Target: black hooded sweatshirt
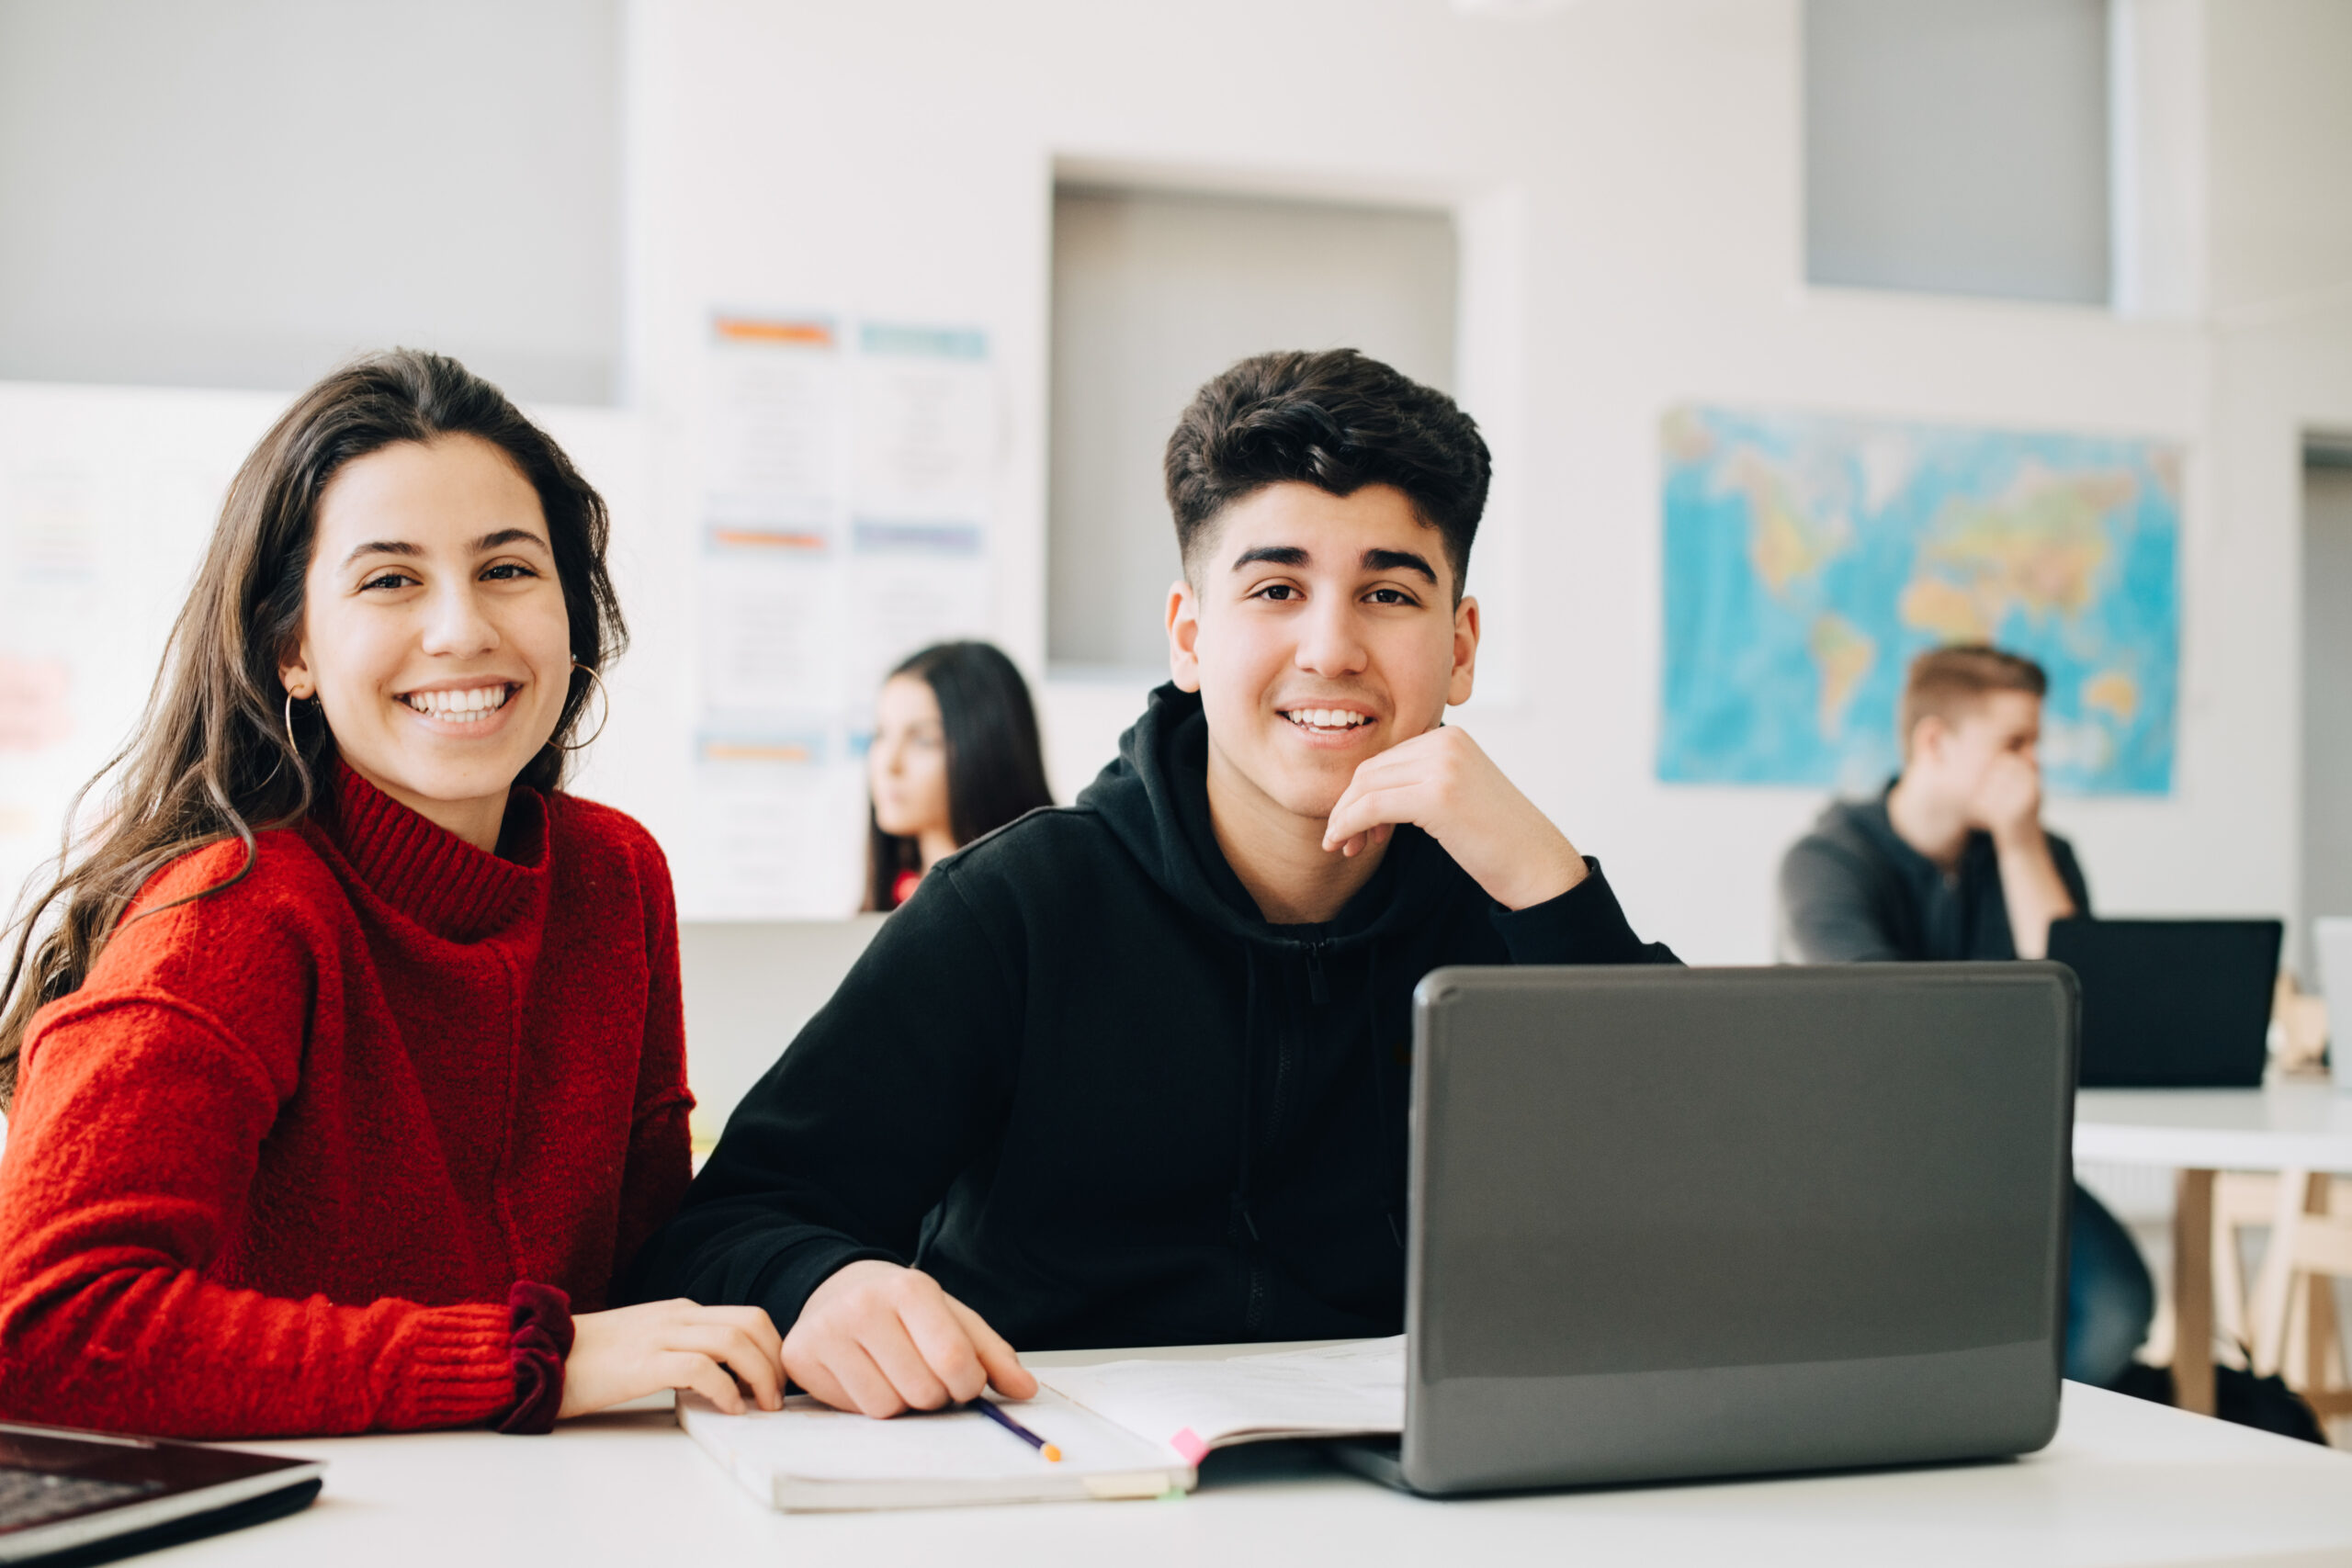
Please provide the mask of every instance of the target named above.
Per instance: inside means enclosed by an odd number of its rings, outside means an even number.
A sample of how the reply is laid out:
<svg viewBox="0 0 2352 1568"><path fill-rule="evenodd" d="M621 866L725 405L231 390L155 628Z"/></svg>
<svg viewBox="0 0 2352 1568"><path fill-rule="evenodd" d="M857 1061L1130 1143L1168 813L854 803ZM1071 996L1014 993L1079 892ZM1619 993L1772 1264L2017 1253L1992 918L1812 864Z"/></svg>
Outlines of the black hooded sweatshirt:
<svg viewBox="0 0 2352 1568"><path fill-rule="evenodd" d="M814 1288L845 1263L872 1257L921 1268L1022 1349L1384 1336L1400 1332L1411 991L1440 964L1674 963L1672 953L1634 936L1600 871L1552 901L1513 913L1494 903L1432 839L1401 827L1374 876L1329 924L1275 926L1263 919L1215 843L1206 797L1206 726L1197 696L1160 688L1111 764L1071 808L1042 808L943 859L887 923L828 1004L741 1102L677 1217L643 1251L631 1294L762 1306L787 1328Z"/></svg>

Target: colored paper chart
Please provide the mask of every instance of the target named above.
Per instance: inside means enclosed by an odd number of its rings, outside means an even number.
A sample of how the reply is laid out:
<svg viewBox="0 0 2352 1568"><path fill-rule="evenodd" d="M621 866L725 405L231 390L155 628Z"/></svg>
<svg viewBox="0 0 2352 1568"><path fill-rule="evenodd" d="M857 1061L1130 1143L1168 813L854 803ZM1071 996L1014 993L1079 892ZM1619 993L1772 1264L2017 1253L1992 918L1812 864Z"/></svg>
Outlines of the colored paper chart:
<svg viewBox="0 0 2352 1568"><path fill-rule="evenodd" d="M712 315L707 345L696 615L698 692L691 746L700 837L679 868L682 911L691 918L831 918L856 905L865 835L864 755L874 697L888 671L917 649L946 638L991 635L990 529L1001 451L1001 396L984 333L967 328L848 320L833 313L720 311Z"/></svg>

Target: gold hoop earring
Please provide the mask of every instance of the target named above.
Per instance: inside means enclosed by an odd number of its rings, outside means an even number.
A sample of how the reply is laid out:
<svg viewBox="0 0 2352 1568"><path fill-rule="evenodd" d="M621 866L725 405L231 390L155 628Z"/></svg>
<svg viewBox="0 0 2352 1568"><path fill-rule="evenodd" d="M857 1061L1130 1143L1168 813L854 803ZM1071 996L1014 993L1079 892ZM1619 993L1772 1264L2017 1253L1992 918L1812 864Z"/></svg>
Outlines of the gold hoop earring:
<svg viewBox="0 0 2352 1568"><path fill-rule="evenodd" d="M297 696L290 687L287 690L284 706L284 724L289 746L299 757L300 749L293 729L292 706Z"/></svg>
<svg viewBox="0 0 2352 1568"><path fill-rule="evenodd" d="M566 751L576 751L587 749L599 738L609 722L611 707L609 693L596 668L574 660L572 669L589 673L597 690L604 697L604 715L595 731L586 740L571 743L560 743L560 749Z"/></svg>

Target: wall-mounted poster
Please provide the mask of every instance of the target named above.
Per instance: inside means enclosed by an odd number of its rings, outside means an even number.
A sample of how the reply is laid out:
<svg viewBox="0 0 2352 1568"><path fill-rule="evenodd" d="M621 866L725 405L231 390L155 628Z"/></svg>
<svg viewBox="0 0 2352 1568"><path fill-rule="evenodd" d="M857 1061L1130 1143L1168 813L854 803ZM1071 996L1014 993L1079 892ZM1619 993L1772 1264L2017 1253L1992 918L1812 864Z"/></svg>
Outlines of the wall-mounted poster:
<svg viewBox="0 0 2352 1568"><path fill-rule="evenodd" d="M1800 413L1682 407L1663 422L1665 642L1657 775L1667 782L1832 785L1852 795L1876 787L1899 769L1896 705L1908 660L1924 649L1985 641L2039 660L2050 676L2041 758L2052 789L2076 794L2165 794L2171 789L2177 706L2182 446L2170 441L1951 428Z"/></svg>
<svg viewBox="0 0 2352 1568"><path fill-rule="evenodd" d="M987 634L992 623L990 554L992 500L1001 464L1000 399L985 333L976 328L909 325L830 314L718 311L710 318L698 526L698 693L692 740L696 836L676 859L682 913L692 919L833 918L856 907L865 846L865 754L875 696L888 669L928 642Z"/></svg>

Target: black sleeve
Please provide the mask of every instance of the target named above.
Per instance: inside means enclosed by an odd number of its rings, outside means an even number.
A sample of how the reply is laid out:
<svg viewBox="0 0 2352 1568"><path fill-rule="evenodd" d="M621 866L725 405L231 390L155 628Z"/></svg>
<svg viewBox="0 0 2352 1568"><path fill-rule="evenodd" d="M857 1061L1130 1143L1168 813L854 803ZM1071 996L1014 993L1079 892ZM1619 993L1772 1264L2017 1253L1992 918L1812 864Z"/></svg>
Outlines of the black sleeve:
<svg viewBox="0 0 2352 1568"><path fill-rule="evenodd" d="M1805 964L1899 961L1904 955L1875 907L1868 872L1848 853L1819 836L1808 836L1791 848L1784 857L1778 880L1781 917L1781 956L1784 961Z"/></svg>
<svg viewBox="0 0 2352 1568"><path fill-rule="evenodd" d="M645 1249L627 1293L637 1301L683 1296L703 1303L762 1305L787 1331L815 1287L848 1262L869 1258L910 1263L922 1220L1004 1122L1022 1020L1019 969L1001 950L950 874L934 874L885 925L831 998L740 1103L679 1213Z"/></svg>
<svg viewBox="0 0 2352 1568"><path fill-rule="evenodd" d="M1663 943L1645 943L1631 928L1596 859L1587 856L1588 877L1547 902L1515 910L1491 904L1490 916L1516 964L1677 964L1680 961Z"/></svg>

